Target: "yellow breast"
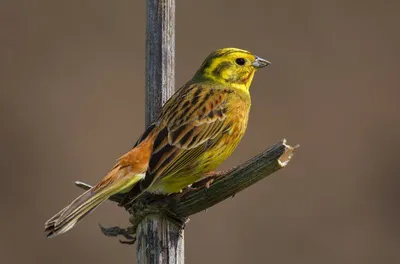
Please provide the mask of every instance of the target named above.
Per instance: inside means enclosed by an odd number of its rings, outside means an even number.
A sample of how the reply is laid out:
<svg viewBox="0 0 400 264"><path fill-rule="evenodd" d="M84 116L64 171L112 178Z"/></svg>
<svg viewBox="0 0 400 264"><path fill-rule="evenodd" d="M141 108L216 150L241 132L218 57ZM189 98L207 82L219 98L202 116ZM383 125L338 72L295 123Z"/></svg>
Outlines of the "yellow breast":
<svg viewBox="0 0 400 264"><path fill-rule="evenodd" d="M243 136L247 128L248 116L250 108L250 100L243 100L242 98L235 95L235 97L231 100L228 109L226 122L233 125L226 131L214 139L206 143L202 150L202 153L190 163L177 172L172 175L167 175L164 177L156 184L150 188L151 192L162 193L173 193L178 192L190 185L202 179L205 174L214 170L229 157L236 148Z"/></svg>

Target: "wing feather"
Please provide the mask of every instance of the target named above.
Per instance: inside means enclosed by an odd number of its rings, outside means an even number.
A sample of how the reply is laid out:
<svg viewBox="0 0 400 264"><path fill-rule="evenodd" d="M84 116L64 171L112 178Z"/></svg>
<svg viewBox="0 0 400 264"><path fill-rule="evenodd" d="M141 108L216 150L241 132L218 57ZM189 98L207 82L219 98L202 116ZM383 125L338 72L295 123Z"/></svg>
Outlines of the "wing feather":
<svg viewBox="0 0 400 264"><path fill-rule="evenodd" d="M226 113L227 107L226 100L229 90L220 90L208 89L201 87L195 87L185 94L185 97L180 100L173 101L180 101L179 108L175 105L172 107L167 105L165 109L174 109L176 111L180 108L179 114L166 112L161 115L167 117L163 120L159 120L166 125L160 132L157 137L154 144L153 152L150 159L149 166L146 177L146 181L148 185L160 181L163 177L172 175L178 172L186 166L190 164L205 151L210 144L221 136L223 131L233 124L226 121Z"/></svg>

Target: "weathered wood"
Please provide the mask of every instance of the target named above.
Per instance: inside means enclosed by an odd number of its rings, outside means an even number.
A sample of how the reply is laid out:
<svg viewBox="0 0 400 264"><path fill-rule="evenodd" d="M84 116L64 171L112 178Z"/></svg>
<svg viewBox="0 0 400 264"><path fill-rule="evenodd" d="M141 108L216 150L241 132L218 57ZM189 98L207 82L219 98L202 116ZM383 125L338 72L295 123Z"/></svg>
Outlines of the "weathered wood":
<svg viewBox="0 0 400 264"><path fill-rule="evenodd" d="M175 67L175 0L147 0L147 7L146 42L146 94L145 119L147 127L156 119L163 104L173 95L175 87L174 71Z"/></svg>
<svg viewBox="0 0 400 264"><path fill-rule="evenodd" d="M146 38L146 97L145 121L147 127L156 119L163 104L173 95L175 86L175 0L147 0ZM150 216L146 217L139 222L136 232L138 264L184 264L184 252L183 229L172 223L160 214Z"/></svg>
<svg viewBox="0 0 400 264"><path fill-rule="evenodd" d="M187 217L201 211L205 210L245 189L287 165L293 155L295 150L299 146L293 147L286 144L286 140L283 140L273 145L263 152L242 164L227 171L218 173L216 178L209 187L203 185L196 189L189 191L175 202L168 205L168 210L181 217Z"/></svg>
<svg viewBox="0 0 400 264"><path fill-rule="evenodd" d="M168 263L184 264L184 246L183 229L179 226L173 223L165 217L160 217L160 215L149 215L142 220L137 229L137 255L138 263Z"/></svg>

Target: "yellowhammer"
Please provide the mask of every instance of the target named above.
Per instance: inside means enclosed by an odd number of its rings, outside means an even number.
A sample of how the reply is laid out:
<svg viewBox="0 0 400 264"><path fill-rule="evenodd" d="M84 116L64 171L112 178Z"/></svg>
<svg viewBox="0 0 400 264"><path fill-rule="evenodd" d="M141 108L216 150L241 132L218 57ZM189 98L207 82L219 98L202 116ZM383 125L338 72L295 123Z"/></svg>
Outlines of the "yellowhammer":
<svg viewBox="0 0 400 264"><path fill-rule="evenodd" d="M177 91L164 106L158 118L145 132L140 138L133 149L118 159L117 163L107 176L92 188L80 196L45 223L45 231L50 238L66 232L113 194L133 191L133 199L145 191L160 194L169 194L178 192L203 178L204 174L213 170L229 157L238 144L246 130L251 101L249 92L249 88L256 70L271 63L254 55L247 51L235 48L223 48L210 54L191 80Z"/></svg>

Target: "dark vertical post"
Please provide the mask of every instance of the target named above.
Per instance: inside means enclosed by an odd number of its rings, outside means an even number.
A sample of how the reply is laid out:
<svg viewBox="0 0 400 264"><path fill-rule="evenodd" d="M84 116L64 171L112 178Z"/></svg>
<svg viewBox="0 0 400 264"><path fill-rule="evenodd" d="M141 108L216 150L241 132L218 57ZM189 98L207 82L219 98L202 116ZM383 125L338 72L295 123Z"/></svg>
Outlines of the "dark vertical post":
<svg viewBox="0 0 400 264"><path fill-rule="evenodd" d="M147 0L147 14L146 37L146 110L146 127L150 125L156 118L162 105L173 95L175 84L174 78L175 60L175 0Z"/></svg>
<svg viewBox="0 0 400 264"><path fill-rule="evenodd" d="M173 95L175 83L174 84L175 32L175 0L147 0L146 55L146 127L150 125L156 118L162 105ZM137 264L184 264L184 243L183 230L162 215L149 215L142 220L137 229Z"/></svg>
<svg viewBox="0 0 400 264"><path fill-rule="evenodd" d="M171 222L166 218L160 215L149 215L142 220L137 229L137 264L184 264L184 237L183 230L175 224Z"/></svg>

